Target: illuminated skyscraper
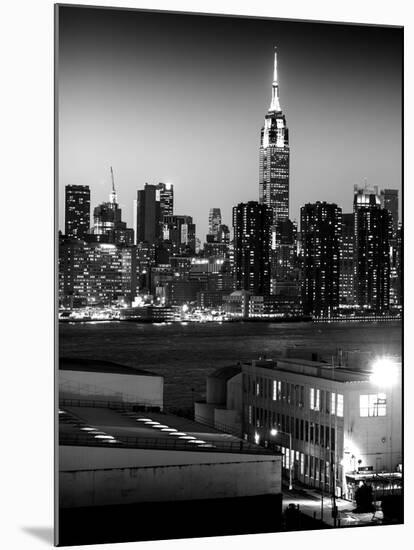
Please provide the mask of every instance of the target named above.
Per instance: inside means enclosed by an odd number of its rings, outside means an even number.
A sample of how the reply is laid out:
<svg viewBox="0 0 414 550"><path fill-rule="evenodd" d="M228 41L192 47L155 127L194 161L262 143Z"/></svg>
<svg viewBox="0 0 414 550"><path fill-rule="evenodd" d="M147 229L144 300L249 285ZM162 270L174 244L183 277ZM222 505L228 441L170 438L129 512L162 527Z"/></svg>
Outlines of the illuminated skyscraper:
<svg viewBox="0 0 414 550"><path fill-rule="evenodd" d="M171 251L172 255L188 254L195 254L196 242L196 227L191 216L183 215L168 215L163 218L163 240L171 243L172 247Z"/></svg>
<svg viewBox="0 0 414 550"><path fill-rule="evenodd" d="M389 210L381 208L381 203L377 188L370 189L354 187L354 208L355 242L354 246L355 262L354 266L355 274L355 296L357 304L362 308L378 313L386 312L389 308L390 288L390 244L392 233L392 216Z"/></svg>
<svg viewBox="0 0 414 550"><path fill-rule="evenodd" d="M282 242L286 241L286 224L289 220L289 163L290 155L288 130L285 117L280 106L277 59L277 52L275 47L274 54L274 67L271 102L261 131L259 173L259 201L268 207L271 225L270 230L271 234L270 238L271 248L269 255L270 261L270 294L278 294L278 282L283 281L286 273L281 274L280 266L285 262L285 247L282 246Z"/></svg>
<svg viewBox="0 0 414 550"><path fill-rule="evenodd" d="M399 220L398 215L398 190L394 189L383 189L380 194L381 206L390 212L392 217L392 223L394 236L396 235L398 228L398 224Z"/></svg>
<svg viewBox="0 0 414 550"><path fill-rule="evenodd" d="M164 215L173 215L174 205L174 188L173 184L169 183L160 183L156 186L157 192L157 199L160 203L160 207L161 223Z"/></svg>
<svg viewBox="0 0 414 550"><path fill-rule="evenodd" d="M304 256L303 261L303 308L305 315L312 314L318 316L329 316L337 310L339 303L339 277L340 247L342 227L342 210L335 204L329 204L325 202L317 202L313 204L307 204L301 208L301 231Z"/></svg>
<svg viewBox="0 0 414 550"><path fill-rule="evenodd" d="M272 224L288 219L289 215L289 145L288 130L285 117L280 106L277 64L277 52L275 47L274 56L274 70L271 103L261 131L260 154L259 191L259 202L267 206L272 214Z"/></svg>
<svg viewBox="0 0 414 550"><path fill-rule="evenodd" d="M89 186L77 185L68 185L65 189L65 233L67 237L74 238L83 239L88 232L90 227L90 190Z"/></svg>
<svg viewBox="0 0 414 550"><path fill-rule="evenodd" d="M88 242L98 242L112 244L123 244L132 245L134 240L134 232L132 228L128 228L126 222L122 222L122 212L117 202L117 196L114 183L112 167L111 166L112 186L109 198L109 202L105 202L94 208L94 222L91 232L87 237Z"/></svg>
<svg viewBox="0 0 414 550"><path fill-rule="evenodd" d="M220 208L211 208L209 212L209 234L212 235L217 235L219 231L220 226L222 222L221 212Z"/></svg>
<svg viewBox="0 0 414 550"><path fill-rule="evenodd" d="M130 304L135 294L136 288L136 254L134 246L121 245L93 242L85 242L69 240L61 240L59 248L59 303L67 307L94 306L108 306L120 302Z"/></svg>
<svg viewBox="0 0 414 550"><path fill-rule="evenodd" d="M354 302L354 217L353 213L342 213L342 230L340 252L340 285L339 289L340 303L344 305L352 305Z"/></svg>
<svg viewBox="0 0 414 550"><path fill-rule="evenodd" d="M234 248L234 268L236 288L253 292L255 294L268 294L270 287L269 243L270 233L270 228L269 224L270 218L267 206L254 201L241 203L233 208Z"/></svg>

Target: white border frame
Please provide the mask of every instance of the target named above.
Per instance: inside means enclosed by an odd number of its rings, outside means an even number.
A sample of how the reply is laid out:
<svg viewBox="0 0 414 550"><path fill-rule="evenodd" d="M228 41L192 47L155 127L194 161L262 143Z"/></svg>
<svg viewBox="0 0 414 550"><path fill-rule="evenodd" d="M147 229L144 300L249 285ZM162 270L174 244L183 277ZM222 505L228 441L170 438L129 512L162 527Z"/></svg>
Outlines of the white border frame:
<svg viewBox="0 0 414 550"><path fill-rule="evenodd" d="M17 0L2 4L0 34L2 58L2 128L4 137L2 161L2 253L1 287L3 291L2 326L3 345L2 364L2 445L1 525L0 538L3 548L31 549L50 547L53 516L53 328L53 260L54 238L53 215L53 25L53 0ZM408 1L343 0L339 2L316 0L290 0L285 2L263 1L200 0L150 1L105 0L65 3L137 8L360 23L405 25L405 61L405 145L405 182L410 181L407 158L409 131L413 126L413 68L412 38L413 19ZM148 548L152 550L248 548L252 545L268 548L285 545L293 546L334 545L338 549L364 546L387 550L395 544L407 549L414 533L410 523L410 506L407 499L405 526L347 529L339 531L318 531L170 541L97 545L93 548ZM411 415L408 388L414 387L408 342L405 350L406 426L410 425ZM406 215L406 277L408 282L412 264L409 253L412 225ZM406 288L405 338L408 339L411 326L409 315L413 292ZM405 464L409 467L413 458L411 438L405 437ZM407 469L406 493L412 493L412 476ZM405 212L411 203L411 193L405 184Z"/></svg>

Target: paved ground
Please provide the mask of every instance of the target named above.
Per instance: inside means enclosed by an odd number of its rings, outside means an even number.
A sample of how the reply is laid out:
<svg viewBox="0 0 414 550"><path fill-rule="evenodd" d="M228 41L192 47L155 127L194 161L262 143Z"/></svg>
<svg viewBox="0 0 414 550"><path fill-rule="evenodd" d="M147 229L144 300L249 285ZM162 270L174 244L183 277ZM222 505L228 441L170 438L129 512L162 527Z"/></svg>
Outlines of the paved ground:
<svg viewBox="0 0 414 550"><path fill-rule="evenodd" d="M299 506L300 511L306 515L316 519L321 519L329 526L334 527L334 520L332 516L332 498L325 494L323 497L323 507L322 504L322 495L320 492L306 488L294 488L291 492L285 486L283 489L283 507L284 509L292 503ZM351 502L346 500L337 498L336 503L338 510L338 518L337 527L344 527L381 524L382 520L382 511L377 511L374 515L373 513L357 514L352 511L355 509L355 502Z"/></svg>

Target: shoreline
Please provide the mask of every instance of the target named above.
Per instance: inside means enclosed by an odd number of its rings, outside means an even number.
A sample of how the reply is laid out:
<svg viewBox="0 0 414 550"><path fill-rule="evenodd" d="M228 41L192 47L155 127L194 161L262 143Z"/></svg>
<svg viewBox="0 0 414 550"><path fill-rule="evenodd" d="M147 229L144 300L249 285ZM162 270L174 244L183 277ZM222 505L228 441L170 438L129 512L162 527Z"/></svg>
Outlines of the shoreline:
<svg viewBox="0 0 414 550"><path fill-rule="evenodd" d="M165 325L181 324L188 325L198 325L232 323L285 323L300 323L323 324L354 324L401 323L403 318L399 317L391 318L385 318L363 319L359 318L327 319L295 318L278 318L254 319L234 319L205 321L183 320L163 320L131 319L59 319L59 324L92 324L115 323L134 323L138 324Z"/></svg>

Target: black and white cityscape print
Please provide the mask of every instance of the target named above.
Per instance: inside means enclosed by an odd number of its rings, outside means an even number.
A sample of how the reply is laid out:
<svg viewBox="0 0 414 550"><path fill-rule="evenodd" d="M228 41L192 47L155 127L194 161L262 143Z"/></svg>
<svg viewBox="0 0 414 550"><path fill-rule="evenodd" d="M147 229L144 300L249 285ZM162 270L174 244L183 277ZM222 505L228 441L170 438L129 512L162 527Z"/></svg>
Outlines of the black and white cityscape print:
<svg viewBox="0 0 414 550"><path fill-rule="evenodd" d="M58 327L57 406L56 542L58 546L385 525L403 523L402 350L403 279L402 170L402 27L360 25L63 5L56 5L56 138L58 222Z"/></svg>

